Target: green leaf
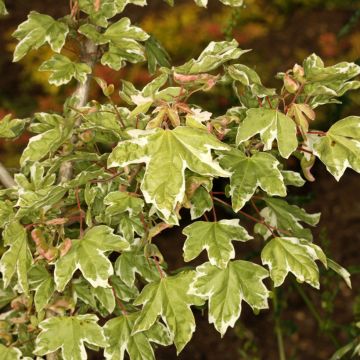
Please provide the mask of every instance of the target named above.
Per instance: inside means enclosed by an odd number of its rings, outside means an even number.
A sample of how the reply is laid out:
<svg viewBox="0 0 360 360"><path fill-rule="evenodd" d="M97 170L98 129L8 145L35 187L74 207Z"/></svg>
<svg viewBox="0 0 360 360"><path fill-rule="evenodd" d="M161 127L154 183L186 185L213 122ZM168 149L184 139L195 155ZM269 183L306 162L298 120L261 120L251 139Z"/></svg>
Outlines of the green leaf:
<svg viewBox="0 0 360 360"><path fill-rule="evenodd" d="M28 245L26 229L17 221L11 221L6 227L3 234L4 245L10 247L2 256L0 263L0 271L2 274L5 288L9 286L11 280L16 273L17 275L19 286L23 292L28 293L29 288L27 272L32 262L32 255Z"/></svg>
<svg viewBox="0 0 360 360"><path fill-rule="evenodd" d="M138 273L145 281L150 282L154 282L159 280L160 276L158 271L154 262L146 258L143 250L137 250L135 251L123 252L118 258L115 264L115 269L116 273L127 286L133 287L135 282L135 274Z"/></svg>
<svg viewBox="0 0 360 360"><path fill-rule="evenodd" d="M202 305L202 300L196 296L188 294L189 289L194 279L194 271L182 272L177 275L169 277L164 277L157 281L146 285L133 305L144 305L141 313L134 325L133 334L145 331L152 327L160 316L168 327L177 350L178 355L190 340L195 329L195 320L192 312L190 308L191 305Z"/></svg>
<svg viewBox="0 0 360 360"><path fill-rule="evenodd" d="M36 340L36 347L34 353L41 356L51 353L61 348L62 356L64 360L83 360L87 359L86 348L85 350L84 341L88 344L103 347L107 346L107 343L101 327L97 324L98 318L94 315L87 314L85 315L54 317L42 321L39 325L41 331Z"/></svg>
<svg viewBox="0 0 360 360"><path fill-rule="evenodd" d="M313 244L307 241L292 237L277 237L268 242L263 249L261 255L262 263L269 267L271 277L274 282L275 287L282 285L286 277L289 272L293 273L299 282L306 282L315 288L319 288L319 272L318 267L315 262L315 260L321 260L318 256L317 251L319 248L315 250Z"/></svg>
<svg viewBox="0 0 360 360"><path fill-rule="evenodd" d="M95 43L100 45L105 44L109 44L109 48L103 55L101 59L101 63L110 67L115 70L119 70L125 65L125 61L136 63L145 60L144 50L142 45L138 42L142 42L148 39L149 35L140 28L132 25L128 18L124 17L108 27L104 33L99 32L96 26L89 24L82 25L79 29L79 32L89 38Z"/></svg>
<svg viewBox="0 0 360 360"><path fill-rule="evenodd" d="M229 326L233 328L240 315L243 301L249 304L253 310L268 309L268 304L267 299L269 296L269 292L261 280L268 277L268 271L259 265L246 261L236 260L238 261L231 261L226 268L221 269L208 263L206 263L196 268L196 276L190 291L194 294L203 298L209 301L209 323L214 323L215 328L223 336Z"/></svg>
<svg viewBox="0 0 360 360"><path fill-rule="evenodd" d="M213 202L211 196L207 190L202 186L200 186L195 192L191 198L190 202L191 202L190 212L191 216L192 221L193 220L200 217L207 211L211 210L213 206Z"/></svg>
<svg viewBox="0 0 360 360"><path fill-rule="evenodd" d="M337 102L332 99L344 95L346 91L358 89L360 86L360 81L349 81L353 78L360 74L360 66L354 63L342 62L332 66L325 67L323 61L316 54L312 54L308 58L304 60L303 64L306 82L304 88L304 93L312 97L308 103L314 108L323 104Z"/></svg>
<svg viewBox="0 0 360 360"><path fill-rule="evenodd" d="M301 176L299 173L293 171L285 170L281 170L281 174L282 174L284 180L284 184L287 186L289 185L298 187L302 187L306 182Z"/></svg>
<svg viewBox="0 0 360 360"><path fill-rule="evenodd" d="M232 205L235 212L239 211L251 198L258 187L272 196L286 196L286 188L284 184L283 176L278 168L280 164L275 157L267 153L259 152L250 157L246 156L242 151L235 149L231 149L231 151L224 154L221 158L220 165L231 172L230 185L230 193L232 200Z"/></svg>
<svg viewBox="0 0 360 360"><path fill-rule="evenodd" d="M217 222L209 222L197 221L184 228L183 233L187 238L183 246L184 256L184 260L187 262L192 260L198 256L205 248L206 250L211 264L221 268L226 268L229 261L235 257L235 251L231 242L233 240L245 242L252 239L244 228L239 225L239 220L235 219L230 220L221 220Z"/></svg>
<svg viewBox="0 0 360 360"><path fill-rule="evenodd" d="M53 72L49 78L49 83L58 86L69 83L73 77L80 83L85 83L88 74L91 74L92 70L91 70L90 66L84 63L73 62L67 57L59 54L55 54L52 58L46 61L40 66L39 71L46 71Z"/></svg>
<svg viewBox="0 0 360 360"><path fill-rule="evenodd" d="M336 272L339 276L341 276L350 289L352 288L351 284L350 273L344 268L333 260L328 258L327 259L327 263L329 268Z"/></svg>
<svg viewBox="0 0 360 360"><path fill-rule="evenodd" d="M0 228L4 228L6 224L10 222L13 218L14 217L14 213L13 204L9 201L0 201Z"/></svg>
<svg viewBox="0 0 360 360"><path fill-rule="evenodd" d="M108 194L104 199L104 203L107 207L104 214L111 216L119 215L128 212L130 216L138 215L141 212L145 202L141 199L127 192L115 191Z"/></svg>
<svg viewBox="0 0 360 360"><path fill-rule="evenodd" d="M13 115L9 114L4 117L0 122L0 138L14 138L20 136L23 131L27 122L25 121L27 120L17 119L11 119Z"/></svg>
<svg viewBox="0 0 360 360"><path fill-rule="evenodd" d="M219 167L217 162L212 159L211 149L226 150L227 146L205 131L193 128L180 126L172 130L158 129L154 131L138 131L139 136L133 139L121 142L117 146L110 155L108 159L108 167L126 166L130 164L146 163L146 171L141 184L141 189L146 202L153 204L163 215L166 221L173 215L177 204L183 201L185 193L185 179L184 172L186 168L201 175L226 177L230 174Z"/></svg>
<svg viewBox="0 0 360 360"><path fill-rule="evenodd" d="M171 62L170 56L160 43L159 43L155 37L151 36L145 41L145 52L148 64L148 70L151 75L155 74L157 66L169 68L171 67L170 60Z"/></svg>
<svg viewBox="0 0 360 360"><path fill-rule="evenodd" d="M18 296L18 295L14 290L9 287L5 289L3 285L3 280L0 280L0 309L1 309L8 305L14 298Z"/></svg>
<svg viewBox="0 0 360 360"><path fill-rule="evenodd" d="M130 313L112 319L107 322L104 327L104 331L109 343L109 346L105 348L104 354L106 359L113 360L123 360L125 355L125 351L127 352L131 360L142 359L151 360L155 360L154 352L150 342L155 342L162 345L169 345L171 341L170 335L165 326L158 322L155 323L149 330L132 335L134 324L140 315L140 312Z"/></svg>
<svg viewBox="0 0 360 360"><path fill-rule="evenodd" d="M20 159L21 167L28 161L32 162L40 160L50 153L54 152L71 136L73 127L73 120L67 119L55 114L38 113L34 116L41 123L37 124L47 129L42 133L31 138Z"/></svg>
<svg viewBox="0 0 360 360"><path fill-rule="evenodd" d="M197 59L193 59L182 65L174 68L174 71L179 74L193 74L206 73L214 70L226 62L237 59L244 53L248 52L248 50L242 50L238 48L238 44L236 40L229 41L211 42L204 50Z"/></svg>
<svg viewBox="0 0 360 360"><path fill-rule="evenodd" d="M261 97L271 96L276 95L276 90L267 88L263 86L260 78L258 74L252 69L242 64L235 64L227 67L226 70L230 77L236 81L240 82L243 85L249 87L251 92L254 96Z"/></svg>
<svg viewBox="0 0 360 360"><path fill-rule="evenodd" d="M247 110L247 117L239 125L236 139L237 145L249 139L259 133L261 138L265 145L263 150L271 150L273 141L277 139L279 151L282 157L287 158L296 150L298 143L296 133L296 125L292 119L277 110L261 108L256 108Z"/></svg>
<svg viewBox="0 0 360 360"><path fill-rule="evenodd" d="M3 0L0 0L0 16L4 16L8 14L8 12L6 8Z"/></svg>
<svg viewBox="0 0 360 360"><path fill-rule="evenodd" d="M14 347L7 347L0 343L0 348L1 360L20 360L22 355L21 351L18 349Z"/></svg>
<svg viewBox="0 0 360 360"><path fill-rule="evenodd" d="M303 209L295 205L290 205L284 200L273 198L264 198L267 207L261 210L260 214L268 224L276 228L285 235L289 235L306 239L310 241L312 240L312 235L310 229L304 229L300 222L303 222L314 227L319 221L321 213L309 214ZM265 238L269 237L271 234L266 228Z"/></svg>
<svg viewBox="0 0 360 360"><path fill-rule="evenodd" d="M112 265L103 252L110 251L115 251L119 252L128 248L129 244L121 237L113 234L113 229L104 225L100 225L92 228L85 233L83 239L73 240L71 248L67 254L55 262L55 275L56 290L63 291L66 285L70 280L77 269L81 271L85 279L94 287L108 287L108 279L113 273Z"/></svg>
<svg viewBox="0 0 360 360"><path fill-rule="evenodd" d="M315 155L325 164L327 169L336 179L338 182L348 166L360 174L360 117L354 116L350 116L339 121L332 125L325 136L320 137L312 134L308 135L309 145Z"/></svg>
<svg viewBox="0 0 360 360"><path fill-rule="evenodd" d="M49 301L55 290L55 285L53 277L48 271L43 264L38 263L38 264L32 266L29 271L28 274L29 279L29 283L31 290L35 290L34 303L35 303L36 311L39 312L44 309L46 305L48 305Z"/></svg>
<svg viewBox="0 0 360 360"><path fill-rule="evenodd" d="M109 19L122 12L128 4L132 4L140 6L146 5L146 0L101 0L101 5L99 9L96 9L95 5L94 0L79 0L79 6L82 11L89 15L90 21L96 25L104 27L107 27Z"/></svg>
<svg viewBox="0 0 360 360"><path fill-rule="evenodd" d="M28 16L28 20L19 25L15 32L12 34L19 42L15 48L13 61L17 62L21 59L31 50L40 48L46 42L49 44L53 51L59 53L64 45L66 37L69 31L68 26L60 21L57 21L50 16L31 11Z"/></svg>

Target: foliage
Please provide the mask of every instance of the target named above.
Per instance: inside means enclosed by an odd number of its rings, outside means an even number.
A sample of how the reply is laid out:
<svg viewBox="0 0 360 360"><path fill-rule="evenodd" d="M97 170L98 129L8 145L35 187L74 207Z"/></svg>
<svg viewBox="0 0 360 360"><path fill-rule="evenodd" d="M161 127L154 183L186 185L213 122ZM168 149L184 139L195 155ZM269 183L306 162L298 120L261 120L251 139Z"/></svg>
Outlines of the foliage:
<svg viewBox="0 0 360 360"><path fill-rule="evenodd" d="M334 103L346 92L360 87L360 82L354 79L360 72L360 66L344 62L328 67L314 54L284 73L276 75L282 82L280 90L265 88L255 70L237 62L248 50L241 50L236 40L211 42L199 56L179 66L171 67L165 49L127 17L112 21L129 4L145 6L144 0L72 1L71 14L58 20L33 11L12 35L19 41L14 54L14 62L22 58L31 50L47 44L56 53L40 67L40 71L52 71L50 82L58 86L76 79L79 83L76 92L66 100L62 113L36 113L28 119L16 119L6 116L0 124L0 137L14 139L26 130L34 133L20 159L21 170L15 177L15 186L0 191L0 224L4 249L0 262L1 290L5 295L1 320L6 324L0 348L6 357L60 355L64 359L87 359L86 346L94 350L104 349L106 359L123 359L126 353L132 358L154 359L153 343L165 346L173 343L179 354L190 340L195 330L195 307L208 307L209 321L222 336L240 317L243 300L256 312L268 308L269 298L277 308L276 290L292 272L298 283L306 282L315 288L319 288L319 262L341 275L350 287L349 273L326 255L314 242L309 228L304 228L300 222L315 226L319 220L319 214L311 214L286 200L289 185L302 187L305 182L300 173L287 170L287 158L300 159L305 179L312 181L311 166L318 158L338 181L348 166L359 173L360 117L353 116L340 120L326 132L312 129L318 106ZM186 269L169 270L166 261L156 245L156 236L171 227L181 225L188 208L193 222L182 230L186 237L182 255L188 263L206 249L209 262L192 262ZM149 71L157 75L140 91L131 82L123 81L119 94L128 106L118 106L114 98L115 86L100 78L89 76L98 62L117 71L128 63L149 62ZM190 101L195 92L209 92L217 86L229 86L239 103L218 117ZM234 248L232 241L248 242L255 237L262 239L260 264L245 260ZM89 99L89 85L99 85L106 99L104 103ZM69 41L77 43L80 51L77 58L68 58L62 47ZM239 222L239 214L257 223L250 234ZM228 218L218 220L217 209L226 207ZM220 0L224 5L241 6L243 1ZM205 7L208 1L196 0L197 5ZM248 213L249 205L255 210L255 217ZM99 318L106 320L104 327L99 326ZM11 321L21 311L20 321Z"/></svg>

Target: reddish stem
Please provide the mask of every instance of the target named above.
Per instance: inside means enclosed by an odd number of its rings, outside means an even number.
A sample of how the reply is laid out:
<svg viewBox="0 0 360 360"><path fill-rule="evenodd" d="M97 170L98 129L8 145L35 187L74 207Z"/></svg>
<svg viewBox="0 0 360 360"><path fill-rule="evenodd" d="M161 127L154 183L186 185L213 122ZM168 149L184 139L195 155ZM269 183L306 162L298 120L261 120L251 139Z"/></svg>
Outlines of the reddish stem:
<svg viewBox="0 0 360 360"><path fill-rule="evenodd" d="M165 278L164 277L164 272L161 268L159 263L156 257L152 257L152 258L155 263L161 279Z"/></svg>
<svg viewBox="0 0 360 360"><path fill-rule="evenodd" d="M327 133L323 131L313 131L311 130L306 133L310 134L314 134L324 136L328 135L327 134Z"/></svg>

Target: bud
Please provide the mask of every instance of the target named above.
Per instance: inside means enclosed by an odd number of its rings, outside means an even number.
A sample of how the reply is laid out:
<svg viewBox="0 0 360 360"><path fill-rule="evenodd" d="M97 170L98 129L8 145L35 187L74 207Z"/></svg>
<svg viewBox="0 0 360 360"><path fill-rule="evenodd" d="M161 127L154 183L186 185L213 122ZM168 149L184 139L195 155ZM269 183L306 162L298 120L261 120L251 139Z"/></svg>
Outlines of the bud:
<svg viewBox="0 0 360 360"><path fill-rule="evenodd" d="M79 137L84 143L88 143L93 140L94 136L93 132L91 130L87 130L83 132L79 135Z"/></svg>
<svg viewBox="0 0 360 360"><path fill-rule="evenodd" d="M297 64L295 64L293 68L293 75L295 79L301 83L305 82L305 78L304 77L305 73L304 72L304 68L301 66Z"/></svg>
<svg viewBox="0 0 360 360"><path fill-rule="evenodd" d="M299 84L287 74L285 74L284 79L284 85L286 89L289 93L295 93L299 88Z"/></svg>

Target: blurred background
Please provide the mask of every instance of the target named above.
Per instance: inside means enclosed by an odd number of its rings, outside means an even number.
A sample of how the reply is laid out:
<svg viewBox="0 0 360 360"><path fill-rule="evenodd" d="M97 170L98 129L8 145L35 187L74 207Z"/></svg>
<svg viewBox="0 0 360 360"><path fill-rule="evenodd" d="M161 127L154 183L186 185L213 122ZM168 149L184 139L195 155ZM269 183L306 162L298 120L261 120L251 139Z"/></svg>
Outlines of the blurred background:
<svg viewBox="0 0 360 360"><path fill-rule="evenodd" d="M218 1L210 0L208 10L196 7L191 0L179 0L173 9L160 0L149 0L150 6L143 8L129 5L125 13L132 21L157 38L169 53L173 64L179 64L198 55L211 40L221 40L235 38L243 49L253 49L240 60L258 72L267 87L278 87L282 84L274 78L277 72L287 70L313 52L321 56L327 66L342 61L354 61L360 64L360 0L245 0L245 6L239 9L232 9L221 5ZM292 202L305 207L309 212L322 211L322 217L319 228L315 230L315 241L324 248L327 255L346 267L352 273L353 291L349 290L343 282L333 274L325 271L322 275L321 292L316 291L306 285L300 288L290 280L280 292L280 318L285 338L288 359L329 359L337 349L360 335L355 325L360 319L360 199L359 176L349 169L338 184L327 172L322 165L318 162L313 172L317 181L291 194ZM36 71L40 64L51 56L51 52L45 47L26 56L20 63L14 64L11 60L15 42L11 35L19 23L25 20L29 11L34 10L60 17L69 13L68 1L38 0L7 0L6 4L10 15L0 19L0 119L9 112L18 117L26 117L37 111L52 111L61 110L64 100L73 90L75 85L58 88L48 84L47 73ZM219 334L207 323L206 314L197 313L198 328L193 339L178 359L210 360L245 359L278 359L273 314L264 312L256 316L245 306L240 320L234 330L229 331L221 341ZM360 115L360 91L348 93L341 98L342 104L318 108L316 128L326 130L334 122L348 115ZM121 79L129 80L140 88L150 80L146 66L127 66L117 73L106 67L97 66L95 74L118 87ZM238 103L229 90L220 88L199 99L204 108L216 114L221 114L228 108ZM12 142L0 141L0 160L9 168L16 172L19 155L28 141L28 134ZM184 239L175 230L170 250L168 238L160 239L159 244L172 269L181 266L179 254ZM158 359L176 359L174 348L159 350ZM94 99L101 95L95 87L91 92Z"/></svg>

